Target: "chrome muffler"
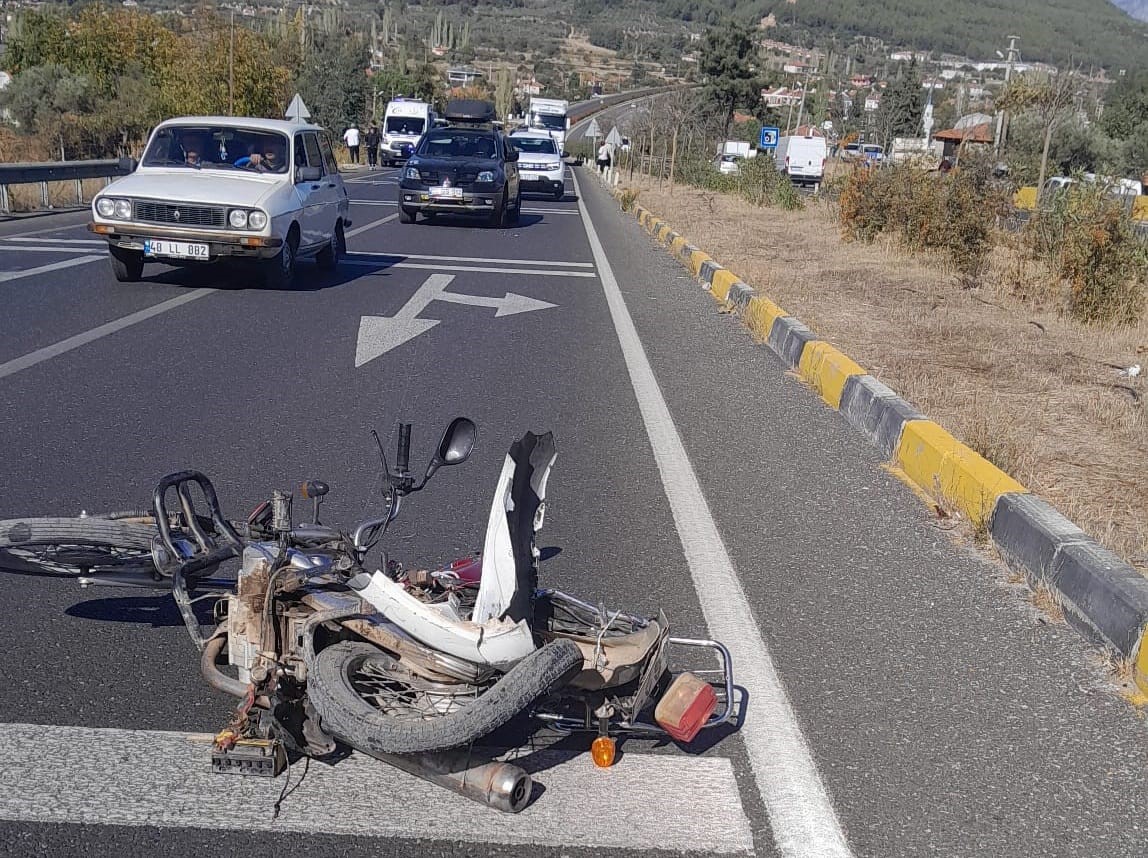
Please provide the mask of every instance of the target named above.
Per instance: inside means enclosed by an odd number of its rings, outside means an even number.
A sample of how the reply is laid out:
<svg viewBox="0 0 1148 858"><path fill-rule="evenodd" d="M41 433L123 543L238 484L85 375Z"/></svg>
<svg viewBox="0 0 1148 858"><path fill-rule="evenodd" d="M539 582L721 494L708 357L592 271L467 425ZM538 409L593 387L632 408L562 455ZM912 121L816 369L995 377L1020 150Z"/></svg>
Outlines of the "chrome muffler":
<svg viewBox="0 0 1148 858"><path fill-rule="evenodd" d="M499 761L480 762L473 760L469 749L401 755L375 751L367 752L371 756L427 781L450 790L462 796L502 812L517 813L529 803L532 793L533 782L531 776L523 769L513 764Z"/></svg>

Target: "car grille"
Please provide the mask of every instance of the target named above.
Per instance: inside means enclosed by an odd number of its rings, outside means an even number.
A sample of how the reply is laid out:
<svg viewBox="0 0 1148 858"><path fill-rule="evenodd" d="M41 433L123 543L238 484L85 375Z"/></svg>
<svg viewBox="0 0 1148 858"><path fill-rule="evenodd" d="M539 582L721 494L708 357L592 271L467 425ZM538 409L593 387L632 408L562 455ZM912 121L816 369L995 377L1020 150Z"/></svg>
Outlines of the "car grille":
<svg viewBox="0 0 1148 858"><path fill-rule="evenodd" d="M522 169L534 171L549 171L557 168L557 165L552 165L544 163L520 163L520 168Z"/></svg>
<svg viewBox="0 0 1148 858"><path fill-rule="evenodd" d="M459 171L449 170L428 170L420 168L419 172L421 180L429 184L440 184L443 178L450 178L452 183L457 186L473 184L477 179L478 172L471 170Z"/></svg>
<svg viewBox="0 0 1148 858"><path fill-rule="evenodd" d="M226 208L219 206L209 206L186 204L157 202L137 200L134 204L134 220L141 221L199 227L224 228L227 222Z"/></svg>

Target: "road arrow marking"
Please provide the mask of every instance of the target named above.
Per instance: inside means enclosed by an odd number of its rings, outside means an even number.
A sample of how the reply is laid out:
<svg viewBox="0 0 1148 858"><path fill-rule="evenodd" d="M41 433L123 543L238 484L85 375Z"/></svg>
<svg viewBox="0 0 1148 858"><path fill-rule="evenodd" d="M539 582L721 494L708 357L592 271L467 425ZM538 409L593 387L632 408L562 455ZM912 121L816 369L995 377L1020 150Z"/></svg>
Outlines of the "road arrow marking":
<svg viewBox="0 0 1148 858"><path fill-rule="evenodd" d="M419 314L434 300L453 303L496 308L495 318L554 307L558 305L509 292L502 298L468 295L444 291L453 280L454 275L432 274L401 309L393 317L377 316L361 316L356 348L355 367L360 367L438 325L439 320L417 318Z"/></svg>

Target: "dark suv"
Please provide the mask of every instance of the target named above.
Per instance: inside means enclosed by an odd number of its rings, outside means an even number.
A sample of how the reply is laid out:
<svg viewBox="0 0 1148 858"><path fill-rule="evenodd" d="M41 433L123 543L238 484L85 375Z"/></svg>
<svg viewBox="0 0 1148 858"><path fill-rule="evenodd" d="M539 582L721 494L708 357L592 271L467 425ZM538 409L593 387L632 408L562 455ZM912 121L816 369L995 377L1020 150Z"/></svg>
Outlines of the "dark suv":
<svg viewBox="0 0 1148 858"><path fill-rule="evenodd" d="M429 129L421 138L402 173L400 185L400 222L414 224L420 212L429 217L439 213L482 214L496 227L518 222L521 205L517 151L504 136L494 118L494 107L488 102L463 100L448 102L445 114L449 126Z"/></svg>

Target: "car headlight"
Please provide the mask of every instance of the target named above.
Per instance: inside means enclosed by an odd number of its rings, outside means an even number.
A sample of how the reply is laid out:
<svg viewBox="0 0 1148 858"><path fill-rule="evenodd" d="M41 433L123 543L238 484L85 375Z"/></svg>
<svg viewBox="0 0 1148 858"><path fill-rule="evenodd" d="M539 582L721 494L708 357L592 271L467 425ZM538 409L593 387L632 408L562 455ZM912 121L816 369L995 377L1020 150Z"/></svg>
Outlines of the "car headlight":
<svg viewBox="0 0 1148 858"><path fill-rule="evenodd" d="M229 213L229 222L232 228L239 229L246 229L248 225L249 214L246 210L240 209L232 209Z"/></svg>
<svg viewBox="0 0 1148 858"><path fill-rule="evenodd" d="M114 202L114 216L119 219L128 220L132 218L132 205L130 200L124 199L116 199Z"/></svg>
<svg viewBox="0 0 1148 858"><path fill-rule="evenodd" d="M254 230L261 230L268 224L268 218L267 214L261 211L251 211L248 216L248 227Z"/></svg>
<svg viewBox="0 0 1148 858"><path fill-rule="evenodd" d="M476 180L478 182L485 182L489 183L495 181L495 172L491 170L485 170L478 173Z"/></svg>
<svg viewBox="0 0 1148 858"><path fill-rule="evenodd" d="M421 176L417 167L408 166L405 170L403 175L405 179L416 180L420 180Z"/></svg>
<svg viewBox="0 0 1148 858"><path fill-rule="evenodd" d="M114 217L115 211L115 201L107 197L100 197L96 203L96 210L99 215L106 218Z"/></svg>

